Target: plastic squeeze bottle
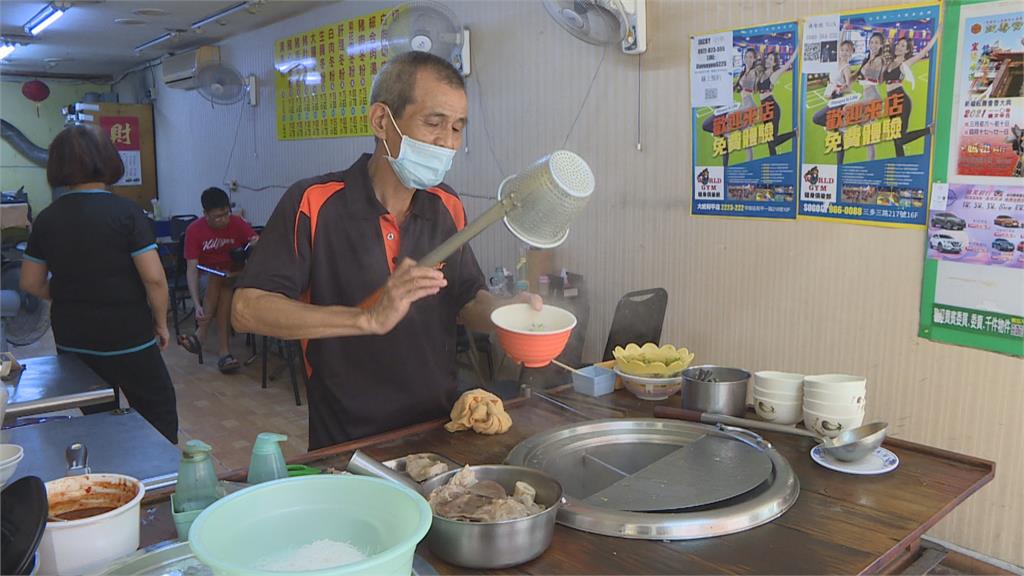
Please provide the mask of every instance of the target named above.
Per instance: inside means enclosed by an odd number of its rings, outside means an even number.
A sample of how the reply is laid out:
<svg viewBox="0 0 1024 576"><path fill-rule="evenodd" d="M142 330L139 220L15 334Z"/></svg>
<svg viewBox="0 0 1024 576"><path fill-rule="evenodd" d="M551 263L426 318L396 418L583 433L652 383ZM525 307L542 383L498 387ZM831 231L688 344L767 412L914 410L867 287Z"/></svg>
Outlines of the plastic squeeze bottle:
<svg viewBox="0 0 1024 576"><path fill-rule="evenodd" d="M180 513L204 509L218 499L218 480L210 454L213 448L200 440L194 439L188 441L183 448L182 453L175 492L175 512Z"/></svg>
<svg viewBox="0 0 1024 576"><path fill-rule="evenodd" d="M247 478L248 483L255 484L287 477L287 470L279 442L288 440L286 435L268 432L263 432L258 435L253 447L250 465Z"/></svg>

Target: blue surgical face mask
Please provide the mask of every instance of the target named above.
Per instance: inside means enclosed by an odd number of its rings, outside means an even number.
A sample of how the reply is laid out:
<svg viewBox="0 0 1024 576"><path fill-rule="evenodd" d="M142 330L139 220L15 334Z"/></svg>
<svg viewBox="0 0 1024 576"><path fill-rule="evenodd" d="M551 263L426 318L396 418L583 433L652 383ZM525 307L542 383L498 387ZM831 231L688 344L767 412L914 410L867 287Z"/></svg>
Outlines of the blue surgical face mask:
<svg viewBox="0 0 1024 576"><path fill-rule="evenodd" d="M436 186L442 182L446 173L451 167L456 151L448 148L433 145L414 139L402 134L396 123L389 108L389 116L398 133L402 136L400 154L396 159L392 154L386 140L382 139L388 154L388 160L395 174L407 188L424 189Z"/></svg>

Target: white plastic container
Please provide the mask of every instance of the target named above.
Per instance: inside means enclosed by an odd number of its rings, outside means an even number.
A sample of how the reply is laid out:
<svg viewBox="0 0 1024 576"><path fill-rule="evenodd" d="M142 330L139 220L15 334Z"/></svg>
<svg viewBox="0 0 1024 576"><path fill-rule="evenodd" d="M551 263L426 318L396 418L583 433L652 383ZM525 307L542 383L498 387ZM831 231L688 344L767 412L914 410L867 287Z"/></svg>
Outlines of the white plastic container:
<svg viewBox="0 0 1024 576"><path fill-rule="evenodd" d="M578 370L572 373L572 377L573 387L576 392L590 396L597 397L613 393L616 376L614 371L599 366L593 365Z"/></svg>
<svg viewBox="0 0 1024 576"><path fill-rule="evenodd" d="M101 506L118 506L109 512L76 520L48 522L39 547L39 573L65 575L91 573L107 566L112 560L133 552L140 546L140 505L145 493L144 485L135 478L118 474L90 474L62 478L46 483L47 495L51 514L60 514L68 511Z"/></svg>

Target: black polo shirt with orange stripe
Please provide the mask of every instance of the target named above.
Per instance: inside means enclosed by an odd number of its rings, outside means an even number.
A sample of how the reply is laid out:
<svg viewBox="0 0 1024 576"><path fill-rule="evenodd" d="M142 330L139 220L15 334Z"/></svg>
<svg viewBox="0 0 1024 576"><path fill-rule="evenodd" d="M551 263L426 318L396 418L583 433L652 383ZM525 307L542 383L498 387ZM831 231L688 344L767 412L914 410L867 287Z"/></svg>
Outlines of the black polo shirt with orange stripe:
<svg viewBox="0 0 1024 576"><path fill-rule="evenodd" d="M252 287L321 305L357 306L385 284L398 262L407 257L418 260L465 225L465 211L459 197L446 185L414 192L408 216L400 227L376 197L368 172L369 154L365 154L347 170L303 180L291 186L279 202L249 260L237 287ZM437 294L413 303L406 317L388 334L311 340L306 345L307 366L310 371L309 397L309 444L310 450L448 415L456 399L455 360L456 316L487 284L471 249L467 244L442 265L448 285Z"/></svg>

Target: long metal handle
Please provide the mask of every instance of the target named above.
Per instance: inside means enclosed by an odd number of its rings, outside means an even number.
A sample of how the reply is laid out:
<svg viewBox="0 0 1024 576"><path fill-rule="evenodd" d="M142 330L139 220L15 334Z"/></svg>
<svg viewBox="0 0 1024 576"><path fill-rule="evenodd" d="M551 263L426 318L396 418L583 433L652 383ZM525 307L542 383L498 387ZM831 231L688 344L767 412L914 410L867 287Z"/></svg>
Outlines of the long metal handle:
<svg viewBox="0 0 1024 576"><path fill-rule="evenodd" d="M422 490L420 485L409 478L390 469L371 457L360 451L356 450L351 457L347 466L347 471L357 475L368 476L384 479L411 489L417 493L422 494Z"/></svg>
<svg viewBox="0 0 1024 576"><path fill-rule="evenodd" d="M812 438L821 441L820 437L812 432L803 429L724 415L699 412L664 406L655 406L654 411L654 417L678 419L714 424L718 423L745 428L751 428Z"/></svg>
<svg viewBox="0 0 1024 576"><path fill-rule="evenodd" d="M771 448L771 444L766 440L755 432L739 427L719 423L715 426L722 432L731 436L737 440L742 442L764 453Z"/></svg>
<svg viewBox="0 0 1024 576"><path fill-rule="evenodd" d="M597 419L596 418L581 411L548 395L532 389L533 388L527 388L529 391L529 395L538 397L552 404L589 420Z"/></svg>
<svg viewBox="0 0 1024 576"><path fill-rule="evenodd" d="M440 263L457 250L481 233L492 224L502 218L515 205L507 199L498 202L479 217L468 224L462 229L426 255L418 261L419 266L433 267Z"/></svg>
<svg viewBox="0 0 1024 576"><path fill-rule="evenodd" d="M442 262L462 246L474 238L516 206L512 200L510 195L490 208L483 214L426 255L416 263L421 266L433 267ZM359 308L370 309L380 298L384 288L382 286L359 304Z"/></svg>

